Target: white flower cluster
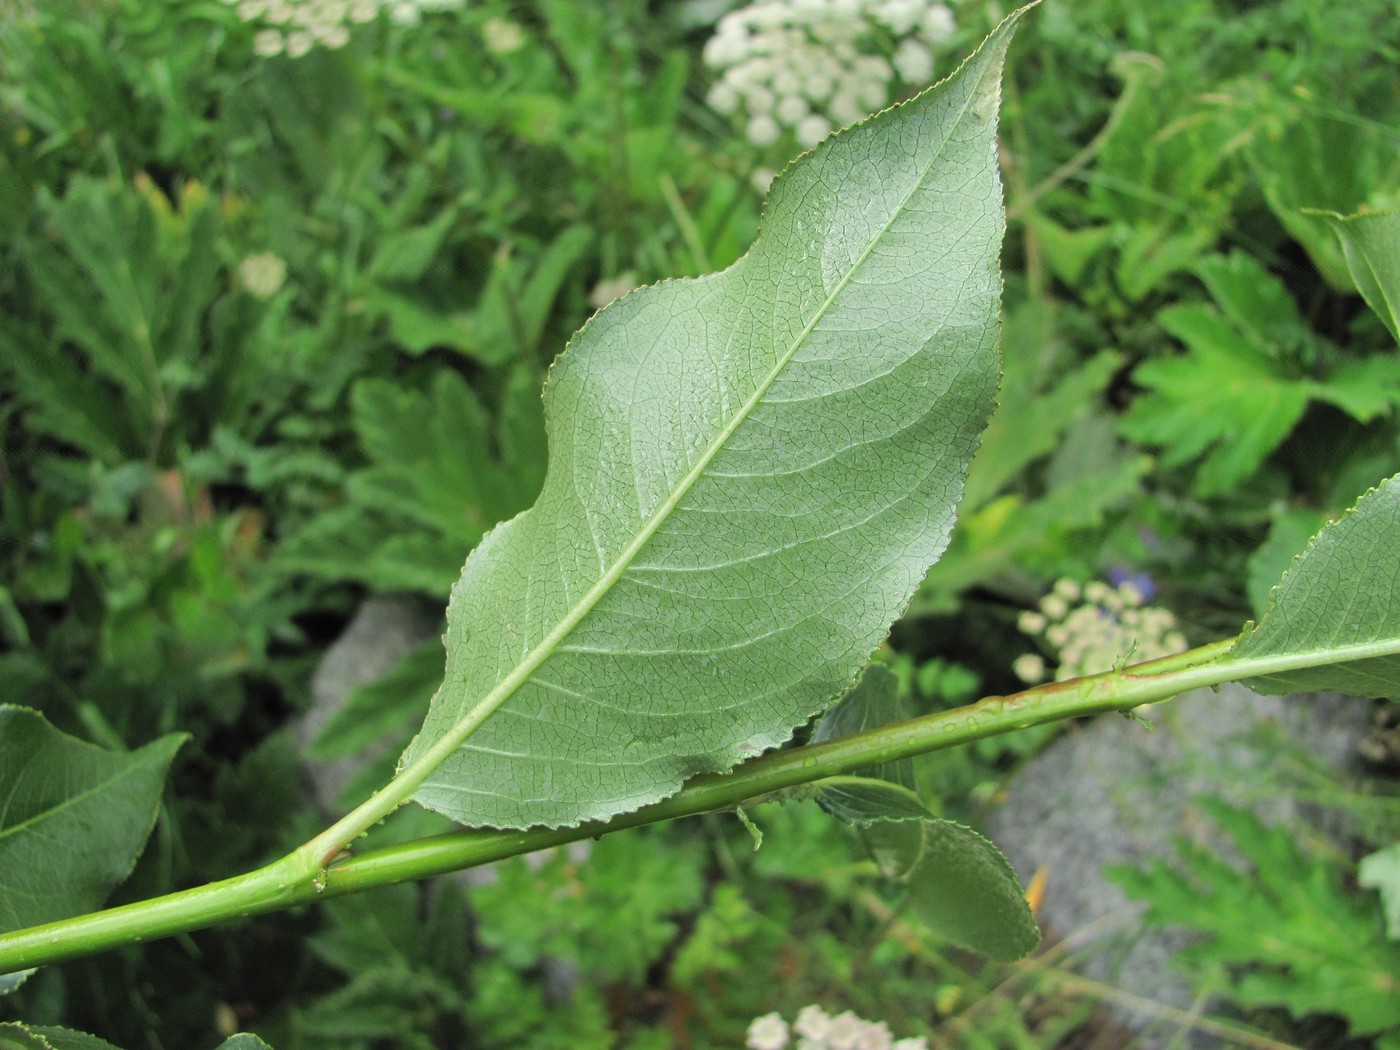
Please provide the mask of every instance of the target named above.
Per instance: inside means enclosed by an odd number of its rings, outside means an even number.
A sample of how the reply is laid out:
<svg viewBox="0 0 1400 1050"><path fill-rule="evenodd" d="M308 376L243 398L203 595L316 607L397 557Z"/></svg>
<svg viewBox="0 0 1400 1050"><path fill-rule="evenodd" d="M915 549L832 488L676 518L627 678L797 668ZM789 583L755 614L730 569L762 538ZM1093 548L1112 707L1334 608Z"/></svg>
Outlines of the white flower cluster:
<svg viewBox="0 0 1400 1050"><path fill-rule="evenodd" d="M265 57L282 54L294 59L304 55L317 46L334 49L346 46L352 26L373 21L384 11L393 22L410 26L419 24L425 12L459 8L465 0L222 0L235 8L241 20L261 26L253 41L256 53Z"/></svg>
<svg viewBox="0 0 1400 1050"><path fill-rule="evenodd" d="M751 1050L786 1050L794 1034L797 1038L793 1050L928 1050L927 1040L921 1036L894 1040L886 1023L865 1021L850 1011L834 1016L829 1015L818 1006L809 1004L800 1011L791 1026L776 1012L755 1019L749 1026L745 1045Z"/></svg>
<svg viewBox="0 0 1400 1050"><path fill-rule="evenodd" d="M814 145L832 131L891 103L898 86L924 85L932 76L935 52L951 38L955 27L951 8L934 0L763 0L724 15L704 50L705 63L722 75L710 90L707 101L719 113L744 120L747 138L761 148L777 142L786 128L803 147Z"/></svg>
<svg viewBox="0 0 1400 1050"><path fill-rule="evenodd" d="M1024 633L1041 638L1058 656L1059 663L1054 676L1056 681L1109 671L1126 658L1135 663L1183 652L1189 647L1171 612L1144 604L1144 593L1130 580L1115 587L1098 580L1082 587L1073 580L1061 579L1039 603L1039 611L1022 612L1017 624ZM1012 668L1022 680L1033 684L1046 678L1045 660L1032 652L1017 659Z"/></svg>

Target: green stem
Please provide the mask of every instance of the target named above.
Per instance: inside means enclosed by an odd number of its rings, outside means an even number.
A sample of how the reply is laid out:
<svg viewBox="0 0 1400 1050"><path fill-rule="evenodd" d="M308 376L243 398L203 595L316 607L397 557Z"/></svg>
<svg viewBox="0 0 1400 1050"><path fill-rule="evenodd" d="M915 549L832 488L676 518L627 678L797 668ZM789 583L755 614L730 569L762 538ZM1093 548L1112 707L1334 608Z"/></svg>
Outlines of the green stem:
<svg viewBox="0 0 1400 1050"><path fill-rule="evenodd" d="M775 752L755 759L730 772L696 777L673 797L611 820L562 829L469 830L382 849L325 866L320 844L337 839L344 821L278 862L245 875L161 897L0 936L0 974L336 896L445 873L623 829L735 807L748 800L802 784L1040 724L1165 701L1186 690L1298 666L1298 658L1228 659L1229 640L1122 671L1042 686L1013 695L989 697L969 706L880 727L834 741ZM356 814L391 809L383 791Z"/></svg>

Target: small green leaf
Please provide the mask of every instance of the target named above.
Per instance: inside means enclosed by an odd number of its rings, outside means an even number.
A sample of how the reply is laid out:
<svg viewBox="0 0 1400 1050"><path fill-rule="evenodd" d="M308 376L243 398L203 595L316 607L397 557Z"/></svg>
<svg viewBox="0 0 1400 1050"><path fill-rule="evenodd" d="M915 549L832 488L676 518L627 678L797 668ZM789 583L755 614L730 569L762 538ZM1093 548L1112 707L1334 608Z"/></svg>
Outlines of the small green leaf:
<svg viewBox="0 0 1400 1050"><path fill-rule="evenodd" d="M436 257L447 234L457 221L456 207L448 207L429 223L386 234L380 241L369 268L370 275L384 281L410 283L420 279Z"/></svg>
<svg viewBox="0 0 1400 1050"><path fill-rule="evenodd" d="M818 781L816 800L829 813L846 823L864 827L880 821L919 820L933 817L916 792L887 780L856 776L835 776Z"/></svg>
<svg viewBox="0 0 1400 1050"><path fill-rule="evenodd" d="M1200 305L1181 305L1162 310L1158 318L1165 329L1189 348L1184 356L1147 361L1134 370L1134 380L1152 392L1136 399L1122 420L1122 433L1135 440L1163 445L1166 465L1181 465L1204 453L1193 487L1198 496L1219 496L1253 473L1295 427L1308 404L1312 384L1285 376L1276 362L1215 309Z"/></svg>
<svg viewBox="0 0 1400 1050"><path fill-rule="evenodd" d="M0 859L0 931L14 930L90 911L100 906L109 891L129 875L154 823L167 770L185 735L173 733L131 753L109 752L57 731L35 710L0 704Z"/></svg>
<svg viewBox="0 0 1400 1050"><path fill-rule="evenodd" d="M861 826L880 820L918 819L933 816L918 797L912 760L905 759L859 770L854 775L826 778L817 785L816 800L825 810L844 822ZM899 698L897 676L882 664L872 664L866 669L857 683L838 703L819 720L813 732L812 743L818 743L843 737L900 720L906 716Z"/></svg>
<svg viewBox="0 0 1400 1050"><path fill-rule="evenodd" d="M1362 858L1359 865L1357 882L1361 886L1377 890L1380 895L1386 919L1387 935L1391 940L1400 940L1400 842Z"/></svg>
<svg viewBox="0 0 1400 1050"><path fill-rule="evenodd" d="M954 943L996 959L1011 960L1028 954L1040 940L1036 922L1009 862L990 841L965 826L946 820L927 819L876 823L862 833L881 871L907 885L916 915L937 934Z"/></svg>
<svg viewBox="0 0 1400 1050"><path fill-rule="evenodd" d="M31 976L37 972L37 968L32 968L7 974L0 975L0 996L6 995L16 990L24 984Z"/></svg>
<svg viewBox="0 0 1400 1050"><path fill-rule="evenodd" d="M1236 330L1242 335L1264 356L1272 358L1288 357L1307 328L1286 286L1251 256L1241 250L1225 255L1214 255L1201 260L1195 267L1195 272L1209 291L1214 301Z"/></svg>
<svg viewBox="0 0 1400 1050"><path fill-rule="evenodd" d="M1347 266L1360 294L1380 318L1395 339L1400 342L1400 214L1372 212L1346 216L1333 213L1317 213L1327 220L1340 241Z"/></svg>
<svg viewBox="0 0 1400 1050"><path fill-rule="evenodd" d="M255 1035L247 1033L239 1033L230 1037L218 1046L215 1050L273 1050L268 1044Z"/></svg>
<svg viewBox="0 0 1400 1050"><path fill-rule="evenodd" d="M1365 494L1345 516L1322 529L1274 590L1271 607L1258 625L1242 635L1231 654L1239 660L1268 659L1296 663L1299 667L1243 679L1247 686L1265 694L1334 690L1362 695L1397 697L1400 693L1400 501L1400 478L1397 474Z"/></svg>

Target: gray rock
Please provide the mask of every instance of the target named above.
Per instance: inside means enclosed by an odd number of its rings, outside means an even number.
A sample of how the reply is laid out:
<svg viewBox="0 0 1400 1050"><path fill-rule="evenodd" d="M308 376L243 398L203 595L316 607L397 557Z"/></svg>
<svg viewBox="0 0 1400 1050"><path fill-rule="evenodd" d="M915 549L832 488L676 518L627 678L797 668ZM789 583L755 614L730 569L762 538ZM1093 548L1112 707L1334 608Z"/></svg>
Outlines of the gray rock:
<svg viewBox="0 0 1400 1050"><path fill-rule="evenodd" d="M1195 795L1211 795L1252 810L1270 824L1321 820L1327 833L1340 837L1347 831L1340 817L1311 810L1289 789L1288 777L1278 766L1279 755L1290 745L1343 773L1357 768L1357 747L1371 719L1371 706L1364 700L1326 695L1261 697L1239 685L1201 691L1141 712L1156 727L1110 715L1074 727L1009 780L1004 802L988 821L988 834L1007 854L1023 881L1044 868L1045 894L1039 916L1049 940L1068 940L1075 963L1085 974L1127 994L1109 1008L1117 1022L1139 1034L1133 1045L1144 1050L1168 1046L1210 1048L1228 1044L1191 1027L1188 1015L1207 1009L1186 975L1170 963L1190 934L1147 927L1141 922L1142 909L1100 874L1108 864L1141 864L1147 857L1171 855L1173 840L1185 834L1227 855L1228 844L1210 839L1214 829L1191 804ZM1149 1001L1134 1010L1129 996Z"/></svg>
<svg viewBox="0 0 1400 1050"><path fill-rule="evenodd" d="M304 749L318 736L356 688L382 678L409 653L442 631L442 607L413 596L378 596L367 599L338 639L330 646L318 667L311 684L312 704L296 725L297 740ZM357 769L375 756L367 755L306 764L316 804L328 815L335 813L335 802Z"/></svg>

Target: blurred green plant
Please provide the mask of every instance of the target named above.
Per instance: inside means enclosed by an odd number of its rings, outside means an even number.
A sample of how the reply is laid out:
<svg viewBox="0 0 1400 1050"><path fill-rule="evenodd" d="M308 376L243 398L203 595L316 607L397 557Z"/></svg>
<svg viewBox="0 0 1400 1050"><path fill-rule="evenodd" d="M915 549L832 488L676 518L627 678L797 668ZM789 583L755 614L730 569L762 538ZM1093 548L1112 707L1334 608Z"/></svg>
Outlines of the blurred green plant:
<svg viewBox="0 0 1400 1050"><path fill-rule="evenodd" d="M301 758L283 723L303 702L307 669L363 587L445 593L466 542L529 501L543 471L533 393L543 364L587 313L626 286L727 265L751 242L759 208L749 180L758 159L705 110L698 46L716 8L480 1L419 31L377 17L335 51L259 59L253 26L228 5L198 0L57 0L0 19L0 322L10 353L1 355L0 670L8 691L66 731L120 751L178 727L194 733L173 769L174 798L125 894L133 898L212 879L287 851L316 830L296 787ZM1094 579L1123 564L1150 571L1195 634L1265 609L1271 587L1311 534L1397 461L1383 330L1346 291L1357 281L1331 219L1298 210L1394 206L1397 32L1388 0L1325 7L1309 0L1252 5L1196 0L1153 11L1121 0L1043 7L1012 73L1002 151L1013 213L1004 401L972 472L963 525L895 640L905 696L926 712L1015 685L993 652L1053 578ZM1033 1025L891 914L879 920L864 883L830 863L847 842L819 832L814 806L768 807L753 818L771 834L753 863L782 876L769 891L724 858L747 848L729 825L704 863L707 897L680 909L680 934L659 953L640 993L665 999L629 1029L637 1046L680 1023L734 1046L748 1017L851 994L858 1011L915 1032L930 1022L927 991L984 1005L967 1045L1026 1046ZM306 950L310 919L289 919L40 972L19 1003L35 1019L81 1019L125 1045L212 1045L233 1020L279 1018L278 1038L296 1039L304 1003L318 1025L374 1007L372 982L332 998L360 967ZM1119 417L1167 393L1128 382L1198 354L1180 355L1168 325L1175 312L1216 313L1234 341L1251 341L1201 273L1238 259L1280 287L1303 342L1266 365L1267 388L1310 393L1302 416L1234 484L1203 494L1184 440L1161 445L1183 468L1153 477ZM391 911L432 980L375 978L400 1030L449 1046L456 1024L489 1025L502 1046L563 1031L565 1011L541 998L538 963L514 969L488 954L468 966L476 992L445 994L458 950L425 932L461 913L431 897ZM428 650L358 696L318 744L319 755L357 753L369 728L405 738L432 685ZM978 742L918 771L938 813L966 817L1049 728ZM620 1015L588 980L578 991L578 1029L605 1035ZM1081 1017L1052 994L1036 1037L1051 1045ZM861 940L855 914L898 931L895 941ZM1365 365L1382 383L1320 393ZM967 37L995 7L963 4L958 19ZM152 371L131 321L154 328ZM413 415L439 441L404 444ZM763 980L746 980L756 957L773 962ZM453 457L454 434L479 451Z"/></svg>
<svg viewBox="0 0 1400 1050"><path fill-rule="evenodd" d="M1271 827L1252 814L1210 797L1195 801L1239 853L1239 858L1222 857L1218 851L1182 839L1173 859L1156 861L1142 869L1114 868L1111 877L1133 897L1147 902L1146 918L1150 923L1184 925L1205 935L1176 953L1175 962L1246 1008L1283 1007L1295 1017L1336 1014L1344 1019L1351 1035L1373 1037L1382 1049L1400 1045L1400 944L1377 936L1382 921L1375 895L1359 895L1345 883L1355 877L1355 866L1332 851L1313 845L1297 828Z"/></svg>

